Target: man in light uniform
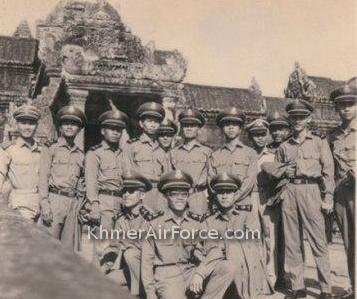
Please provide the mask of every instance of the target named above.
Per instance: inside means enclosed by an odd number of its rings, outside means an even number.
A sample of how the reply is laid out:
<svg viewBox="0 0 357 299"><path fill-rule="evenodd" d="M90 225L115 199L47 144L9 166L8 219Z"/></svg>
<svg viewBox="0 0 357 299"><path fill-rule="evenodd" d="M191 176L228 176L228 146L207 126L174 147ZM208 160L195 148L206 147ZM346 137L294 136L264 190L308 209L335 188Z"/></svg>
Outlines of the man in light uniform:
<svg viewBox="0 0 357 299"><path fill-rule="evenodd" d="M13 115L17 123L17 128L19 136L16 140L3 143L0 150L0 189L1 191L7 178L11 185L11 190L9 196L9 206L18 211L25 218L33 221L37 220L40 213L40 206L38 190L39 179L40 153L41 147L34 139L35 134L40 116L39 110L35 107L31 105L23 105L16 110Z"/></svg>
<svg viewBox="0 0 357 299"><path fill-rule="evenodd" d="M177 128L176 124L172 121L168 119L164 119L160 125L157 131L157 136L158 142L160 146L167 154L169 156L172 149L173 149L175 141L175 136L177 132Z"/></svg>
<svg viewBox="0 0 357 299"><path fill-rule="evenodd" d="M355 206L356 150L356 112L357 90L356 86L346 85L337 89L331 93L331 100L334 101L336 108L342 120L342 124L332 132L330 137L331 145L335 162L335 171L336 187L334 200L336 213L338 222L344 241L346 251L349 275L351 284L351 288L345 293L344 298L354 298L355 290Z"/></svg>

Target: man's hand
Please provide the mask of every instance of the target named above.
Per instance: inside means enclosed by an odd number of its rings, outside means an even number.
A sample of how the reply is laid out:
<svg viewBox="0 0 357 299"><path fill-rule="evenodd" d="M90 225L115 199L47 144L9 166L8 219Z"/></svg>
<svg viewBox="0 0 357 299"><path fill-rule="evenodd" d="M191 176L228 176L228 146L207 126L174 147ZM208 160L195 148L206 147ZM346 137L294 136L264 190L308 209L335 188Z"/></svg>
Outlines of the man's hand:
<svg viewBox="0 0 357 299"><path fill-rule="evenodd" d="M43 199L41 202L41 214L42 220L46 225L50 225L53 220L53 215L51 209L50 204L48 200L49 199Z"/></svg>
<svg viewBox="0 0 357 299"><path fill-rule="evenodd" d="M328 194L327 193L324 199L323 199L321 208L323 212L324 213L328 215L329 214L333 212L334 204L333 200L332 195Z"/></svg>
<svg viewBox="0 0 357 299"><path fill-rule="evenodd" d="M195 273L192 278L190 284L190 291L191 291L196 294L198 294L202 293L203 289L203 277L200 275L196 273Z"/></svg>
<svg viewBox="0 0 357 299"><path fill-rule="evenodd" d="M289 164L286 169L285 172L285 176L288 178L294 178L296 175L296 165L295 163L293 164Z"/></svg>
<svg viewBox="0 0 357 299"><path fill-rule="evenodd" d="M99 203L97 202L93 202L91 205L91 210L89 214L89 219L93 224L98 225L100 224L100 220L101 216L100 214Z"/></svg>

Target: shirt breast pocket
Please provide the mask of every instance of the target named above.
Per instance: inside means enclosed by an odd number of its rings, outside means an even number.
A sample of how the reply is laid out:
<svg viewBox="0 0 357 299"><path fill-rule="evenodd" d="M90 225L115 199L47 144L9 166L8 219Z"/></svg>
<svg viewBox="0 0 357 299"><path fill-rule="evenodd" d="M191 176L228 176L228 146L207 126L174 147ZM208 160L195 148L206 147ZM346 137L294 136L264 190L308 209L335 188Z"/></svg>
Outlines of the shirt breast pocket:
<svg viewBox="0 0 357 299"><path fill-rule="evenodd" d="M67 174L68 172L68 166L69 161L66 159L58 157L55 157L53 161L52 169L55 175L62 176Z"/></svg>
<svg viewBox="0 0 357 299"><path fill-rule="evenodd" d="M120 170L118 166L114 163L103 163L101 166L101 170L102 174L106 177L115 178L113 177L118 178L120 174Z"/></svg>
<svg viewBox="0 0 357 299"><path fill-rule="evenodd" d="M31 168L31 163L23 161L14 161L12 164L12 168L15 175L24 175L29 173L32 167Z"/></svg>
<svg viewBox="0 0 357 299"><path fill-rule="evenodd" d="M246 177L248 168L249 167L249 163L244 161L237 161L233 163L232 168L232 174L237 175L241 178L242 178Z"/></svg>
<svg viewBox="0 0 357 299"><path fill-rule="evenodd" d="M315 161L319 160L320 156L319 153L314 150L310 151L307 151L302 154L304 155L302 155L304 160L315 160Z"/></svg>
<svg viewBox="0 0 357 299"><path fill-rule="evenodd" d="M141 168L145 168L143 169L148 170L152 168L152 161L151 157L147 156L148 155L143 155L139 153L135 155L133 160L136 165Z"/></svg>

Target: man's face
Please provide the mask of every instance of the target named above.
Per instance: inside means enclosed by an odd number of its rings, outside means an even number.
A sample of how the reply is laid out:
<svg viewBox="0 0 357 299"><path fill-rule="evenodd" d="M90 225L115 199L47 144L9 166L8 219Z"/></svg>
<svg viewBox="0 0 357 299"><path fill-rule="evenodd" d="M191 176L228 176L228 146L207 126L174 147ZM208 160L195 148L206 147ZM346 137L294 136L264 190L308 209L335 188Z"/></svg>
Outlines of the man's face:
<svg viewBox="0 0 357 299"><path fill-rule="evenodd" d="M103 136L104 140L110 143L118 143L122 134L122 129L121 127L113 126L108 125L103 127L102 126L101 133Z"/></svg>
<svg viewBox="0 0 357 299"><path fill-rule="evenodd" d="M168 200L168 207L174 211L184 211L187 206L189 195L189 194L188 190L184 189L173 189L175 190L171 190L166 193L166 196Z"/></svg>
<svg viewBox="0 0 357 299"><path fill-rule="evenodd" d="M260 148L262 148L266 146L267 142L267 132L254 132L250 134L250 135L255 147Z"/></svg>
<svg viewBox="0 0 357 299"><path fill-rule="evenodd" d="M126 208L130 208L134 207L140 203L143 199L145 194L143 191L137 189L129 188L128 188L123 190L123 204Z"/></svg>
<svg viewBox="0 0 357 299"><path fill-rule="evenodd" d="M19 119L21 120L17 120L17 128L19 133L21 137L26 138L32 138L35 134L38 124L38 122L34 120L33 120Z"/></svg>
<svg viewBox="0 0 357 299"><path fill-rule="evenodd" d="M239 136L239 135L241 131L241 124L238 122L231 121L227 121L222 124L222 128L223 132L228 139L233 139Z"/></svg>
<svg viewBox="0 0 357 299"><path fill-rule="evenodd" d="M154 135L157 131L160 125L160 121L159 118L148 116L144 117L139 121L140 126L143 130L143 131L149 135Z"/></svg>
<svg viewBox="0 0 357 299"><path fill-rule="evenodd" d="M289 118L292 128L295 132L300 132L304 130L308 125L311 120L311 118L310 116L296 115L290 115Z"/></svg>
<svg viewBox="0 0 357 299"><path fill-rule="evenodd" d="M80 129L80 125L78 122L71 120L65 120L61 121L60 127L59 129L62 136L66 138L74 138L78 133Z"/></svg>
<svg viewBox="0 0 357 299"><path fill-rule="evenodd" d="M200 127L196 124L182 123L181 128L182 126L182 134L184 139L194 139L197 137Z"/></svg>
<svg viewBox="0 0 357 299"><path fill-rule="evenodd" d="M173 137L175 136L168 134L165 134L158 136L158 140L159 144L163 149L167 149L171 148L172 143L173 141Z"/></svg>
<svg viewBox="0 0 357 299"><path fill-rule="evenodd" d="M287 127L281 126L274 126L270 128L271 135L274 142L277 143L281 143L286 140L289 134L289 130Z"/></svg>
<svg viewBox="0 0 357 299"><path fill-rule="evenodd" d="M356 117L356 103L354 102L341 102L343 103L338 103L336 106L336 108L341 118L344 120L350 121Z"/></svg>
<svg viewBox="0 0 357 299"><path fill-rule="evenodd" d="M235 200L235 192L232 190L220 190L216 192L218 202L222 208L227 209L231 208L234 204Z"/></svg>

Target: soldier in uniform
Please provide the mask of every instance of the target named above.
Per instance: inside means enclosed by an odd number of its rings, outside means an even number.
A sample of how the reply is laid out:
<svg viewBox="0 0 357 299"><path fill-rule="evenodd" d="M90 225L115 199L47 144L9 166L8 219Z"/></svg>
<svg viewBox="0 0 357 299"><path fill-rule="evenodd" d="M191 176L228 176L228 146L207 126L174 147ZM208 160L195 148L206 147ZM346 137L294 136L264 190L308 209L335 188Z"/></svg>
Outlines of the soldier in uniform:
<svg viewBox="0 0 357 299"><path fill-rule="evenodd" d="M334 173L334 167L333 158L327 141L312 133L308 128L313 108L308 102L297 99L287 104L286 109L292 129L292 136L279 147L276 153L276 160L286 166L281 177L288 180L283 188L280 196L282 200L282 214L285 242L285 271L291 283L291 291L285 298L299 298L306 297L304 277L303 233L305 233L317 265L318 277L320 283L321 293L320 298L332 298L331 292L330 265L325 230L324 213L329 214L333 211Z"/></svg>
<svg viewBox="0 0 357 299"><path fill-rule="evenodd" d="M40 153L41 147L34 139L35 134L40 116L39 110L35 107L31 105L23 105L16 110L13 115L17 123L17 129L20 136L15 140L1 144L0 155L0 190L2 190L5 180L9 181L12 188L9 195L9 206L14 209L18 210L23 217L30 220L36 221L40 213L40 205L38 191L40 159Z"/></svg>
<svg viewBox="0 0 357 299"><path fill-rule="evenodd" d="M272 141L268 146L271 152L275 153L276 150L280 145L283 142L289 137L290 131L290 125L288 119L282 115L279 114L279 112L274 113L268 117L269 127L270 134L273 140Z"/></svg>
<svg viewBox="0 0 357 299"><path fill-rule="evenodd" d="M149 221L159 216L151 212L145 207L143 205L143 200L147 191L151 190L152 186L149 180L139 174L132 171L129 171L123 175L123 208L121 214L119 214L116 225L116 229L119 229L121 232L126 233L130 230L138 231L144 228L145 221ZM118 263L119 265L125 262L124 271L129 272L130 282L130 290L132 295L140 295L140 281L141 277L140 272L141 241L138 235L138 239L134 240L127 238L120 239Z"/></svg>
<svg viewBox="0 0 357 299"><path fill-rule="evenodd" d="M160 125L157 131L157 136L158 142L160 146L165 152L169 154L169 152L173 149L175 140L174 139L177 132L177 128L176 124L172 121L168 119L164 119Z"/></svg>
<svg viewBox="0 0 357 299"><path fill-rule="evenodd" d="M254 150L242 143L239 138L245 121L245 115L240 112L237 108L233 107L218 114L216 121L218 126L221 128L226 140L222 146L212 153L209 159L209 177L212 178L216 175L222 172L227 172L238 176L242 182L242 186L236 193L236 200L242 204L252 204L252 211L249 215L249 217L253 217L256 221L257 230L260 226L258 219L257 205L253 202L251 200L250 196L256 180L258 166L257 165L257 156Z"/></svg>
<svg viewBox="0 0 357 299"><path fill-rule="evenodd" d="M173 169L179 169L190 174L193 179L193 191L189 199L189 206L191 211L198 214L203 215L207 212L208 207L207 198L208 164L208 160L212 152L212 151L209 147L204 145L197 140L199 130L205 123L205 119L202 114L198 111L190 108L180 113L179 118L183 140L183 143L174 148L171 152L171 161Z"/></svg>
<svg viewBox="0 0 357 299"><path fill-rule="evenodd" d="M277 259L277 250L276 243L277 227L280 211L272 207L267 206L268 199L273 195L274 189L274 181L266 173L262 171L261 166L264 162L274 162L275 155L267 148L268 129L269 125L268 122L262 119L256 119L245 127L247 131L253 147L257 154L258 173L257 178L257 182L252 193L252 200L256 200L258 207L259 217L262 225L263 239L263 254L267 267L268 274L274 286L276 281L278 268Z"/></svg>
<svg viewBox="0 0 357 299"><path fill-rule="evenodd" d="M218 232L219 236L218 240L209 240L205 241L205 249L207 253L201 264L196 271L191 283L191 289L202 289L203 278L209 275L212 270L212 266L215 267L221 263L227 263L234 269L234 281L235 289L230 289L229 298L240 298L244 299L251 298L264 298L273 292L267 275L265 266L260 253L259 236L252 231L248 232L251 228L251 218L247 215L251 210L252 205L242 205L235 203L235 195L241 185L241 180L237 177L227 173L223 172L213 178L210 183L211 190L214 192L218 210L215 212L210 212L205 219L205 227L208 229L214 229ZM235 231L246 235L240 240L237 233L237 239L232 238Z"/></svg>
<svg viewBox="0 0 357 299"><path fill-rule="evenodd" d="M355 276L354 268L355 262L355 180L356 158L356 110L357 90L356 86L346 85L337 89L331 93L331 100L335 102L336 108L342 120L342 124L332 132L330 137L331 145L335 162L335 171L336 187L334 200L337 219L344 241L347 256L348 268L352 288L348 290L343 298L354 298Z"/></svg>
<svg viewBox="0 0 357 299"><path fill-rule="evenodd" d="M154 102L147 102L140 106L137 111L137 116L139 120L139 124L143 132L142 133L139 138L130 140L127 147L128 159L130 163L130 167L150 180L153 186L153 190L149 191L145 199L145 205L155 211L159 211L165 202L157 189L157 184L162 174L170 170L170 165L169 160L164 150L160 146L157 140L157 131L161 123L165 116L165 111L161 104Z"/></svg>
<svg viewBox="0 0 357 299"><path fill-rule="evenodd" d="M119 148L119 143L123 129L127 127L128 118L126 114L118 110L110 110L100 115L99 120L101 127L101 132L103 139L101 143L89 149L85 159L85 174L86 194L90 212L88 216L90 222L97 227L100 225L105 229L109 230L114 228L115 218L120 210L122 183L122 174L129 168L123 149ZM94 241L94 251L93 261L99 268L102 261L104 251L108 244L107 240L99 240L99 242ZM105 266L100 269L106 271Z"/></svg>
<svg viewBox="0 0 357 299"><path fill-rule="evenodd" d="M143 242L141 264L142 262L142 279L146 294L147 299L158 298L186 298L190 283L191 278L196 269L196 264L202 259L202 252L198 244L200 239L191 234L188 238L182 238L174 233L174 227L178 231L184 230L192 232L192 230L199 231L201 228L202 217L189 211L187 207L189 192L193 184L192 178L187 174L179 170L175 170L164 175L160 180L158 187L160 191L164 194L168 202L168 206L160 216L148 222L146 231L147 235ZM228 263L218 263L212 270L207 284L201 298L221 298L232 280L233 273ZM164 238L163 233L165 230L169 233Z"/></svg>

